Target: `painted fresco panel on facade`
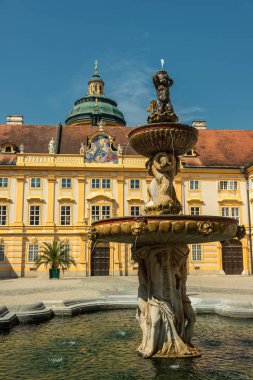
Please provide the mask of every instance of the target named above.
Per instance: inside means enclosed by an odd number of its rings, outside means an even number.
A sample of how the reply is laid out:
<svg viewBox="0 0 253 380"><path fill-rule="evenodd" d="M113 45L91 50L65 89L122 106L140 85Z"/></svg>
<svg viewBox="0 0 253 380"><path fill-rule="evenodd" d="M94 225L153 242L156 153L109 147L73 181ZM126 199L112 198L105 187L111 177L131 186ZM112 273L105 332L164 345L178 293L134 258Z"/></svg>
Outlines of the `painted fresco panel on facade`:
<svg viewBox="0 0 253 380"><path fill-rule="evenodd" d="M112 163L116 164L118 163L118 159L117 152L113 151L112 148L112 144L109 138L106 134L98 134L100 135L96 135L90 143L90 149L86 151L85 157L85 161L89 163L95 162L100 163Z"/></svg>

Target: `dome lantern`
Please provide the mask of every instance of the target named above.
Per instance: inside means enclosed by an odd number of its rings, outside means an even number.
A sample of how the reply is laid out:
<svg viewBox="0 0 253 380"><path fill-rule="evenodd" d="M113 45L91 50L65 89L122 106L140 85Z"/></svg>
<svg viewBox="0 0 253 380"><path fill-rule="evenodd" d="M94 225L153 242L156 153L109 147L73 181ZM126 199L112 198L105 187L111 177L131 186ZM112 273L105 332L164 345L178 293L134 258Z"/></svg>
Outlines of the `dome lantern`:
<svg viewBox="0 0 253 380"><path fill-rule="evenodd" d="M95 95L97 94L104 95L104 83L102 79L100 77L98 73L98 60L95 60L94 65L95 63L94 74L91 79L88 83L88 95Z"/></svg>
<svg viewBox="0 0 253 380"><path fill-rule="evenodd" d="M123 114L117 106L117 103L113 100L107 97L104 93L104 83L99 74L98 73L98 60L95 61L94 73L88 83L88 94L84 97L77 100L68 115L66 120L66 124L86 124L97 125L103 119L106 125L127 125Z"/></svg>

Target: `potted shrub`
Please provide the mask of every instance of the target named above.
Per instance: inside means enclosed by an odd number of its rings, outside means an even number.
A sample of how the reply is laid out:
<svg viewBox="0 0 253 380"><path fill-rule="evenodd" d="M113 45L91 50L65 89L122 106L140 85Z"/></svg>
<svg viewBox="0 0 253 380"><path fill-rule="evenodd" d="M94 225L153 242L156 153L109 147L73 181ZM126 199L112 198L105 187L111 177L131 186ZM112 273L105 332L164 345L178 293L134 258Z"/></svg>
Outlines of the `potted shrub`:
<svg viewBox="0 0 253 380"><path fill-rule="evenodd" d="M60 278L60 269L64 270L66 268L68 269L72 265L76 266L75 260L70 256L68 251L65 247L63 242L52 241L54 243L48 243L44 242L41 252L37 259L35 263L37 268L44 264L47 269L48 265L52 268L49 269L49 279L56 278Z"/></svg>

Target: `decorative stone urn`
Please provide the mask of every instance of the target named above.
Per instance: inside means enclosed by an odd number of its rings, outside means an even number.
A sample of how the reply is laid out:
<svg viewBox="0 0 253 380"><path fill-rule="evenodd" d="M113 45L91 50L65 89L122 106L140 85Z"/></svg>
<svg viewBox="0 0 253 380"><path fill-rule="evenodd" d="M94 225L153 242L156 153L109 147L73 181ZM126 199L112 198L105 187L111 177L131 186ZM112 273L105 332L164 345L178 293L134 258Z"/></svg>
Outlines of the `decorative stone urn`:
<svg viewBox="0 0 253 380"><path fill-rule="evenodd" d="M198 132L194 127L179 123L169 98L169 88L174 83L165 70L161 70L154 74L153 79L157 92L157 100L152 100L148 110L152 113L148 118L148 124L137 128L129 132L129 141L133 148L140 154L149 158L146 165L149 174L153 177L149 189L149 200L145 205L143 217L132 217L114 218L93 222L90 232L90 238L99 241L128 243L132 245L133 259L138 262L138 274L139 280L137 316L143 335L142 341L137 352L145 358L154 356L163 357L179 357L200 356L200 351L192 345L191 339L195 322L195 317L191 303L186 291L188 248L187 244L192 244L228 240L236 237L241 238L246 234L243 226L239 226L236 220L231 218L211 216L192 216L180 214L183 209L177 197L173 182L179 170L180 156L186 153L196 145Z"/></svg>

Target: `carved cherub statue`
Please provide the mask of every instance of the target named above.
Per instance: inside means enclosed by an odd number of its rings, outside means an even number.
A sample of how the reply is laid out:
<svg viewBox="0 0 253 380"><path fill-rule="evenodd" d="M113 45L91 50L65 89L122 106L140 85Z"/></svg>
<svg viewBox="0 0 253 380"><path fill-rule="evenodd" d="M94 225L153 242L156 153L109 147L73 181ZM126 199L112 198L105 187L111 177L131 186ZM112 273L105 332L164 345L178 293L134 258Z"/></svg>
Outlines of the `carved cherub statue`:
<svg viewBox="0 0 253 380"><path fill-rule="evenodd" d="M179 158L171 154L164 152L159 152L152 158L146 164L149 174L154 177L151 182L148 192L150 197L150 201L146 204L144 209L147 214L178 214L182 209L181 205L177 198L173 183L174 177L178 173L179 169Z"/></svg>

